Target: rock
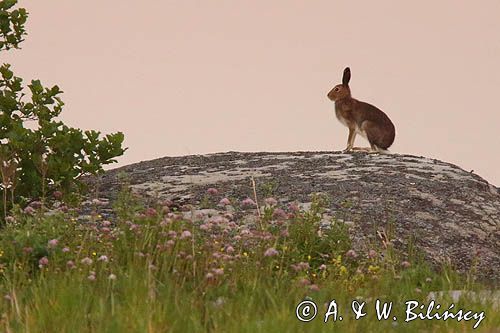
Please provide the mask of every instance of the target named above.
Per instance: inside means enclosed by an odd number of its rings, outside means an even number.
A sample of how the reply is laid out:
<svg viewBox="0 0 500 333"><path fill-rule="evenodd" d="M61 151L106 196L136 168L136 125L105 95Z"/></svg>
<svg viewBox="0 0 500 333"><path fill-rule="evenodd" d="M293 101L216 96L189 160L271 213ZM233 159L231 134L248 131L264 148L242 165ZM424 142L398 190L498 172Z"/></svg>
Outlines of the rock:
<svg viewBox="0 0 500 333"><path fill-rule="evenodd" d="M106 172L100 183L101 196L114 200L121 186L119 174L127 173L131 188L154 198L176 200L192 204L202 201L208 188L216 188L220 196L240 200L254 197L251 176L255 180L257 193L260 202L270 195L278 199L281 205L296 201L305 209L311 201L311 193L325 192L329 199L329 212L334 218L349 221L352 240L357 249L361 250L383 237L404 252L408 250L408 244L412 243L429 262L436 264L451 262L459 271L470 271L473 265L480 277L491 280L500 281L500 190L478 176L451 164L432 159L407 155L384 155L360 153L346 154L338 152L250 153L230 152L217 154L162 158L130 165Z"/></svg>

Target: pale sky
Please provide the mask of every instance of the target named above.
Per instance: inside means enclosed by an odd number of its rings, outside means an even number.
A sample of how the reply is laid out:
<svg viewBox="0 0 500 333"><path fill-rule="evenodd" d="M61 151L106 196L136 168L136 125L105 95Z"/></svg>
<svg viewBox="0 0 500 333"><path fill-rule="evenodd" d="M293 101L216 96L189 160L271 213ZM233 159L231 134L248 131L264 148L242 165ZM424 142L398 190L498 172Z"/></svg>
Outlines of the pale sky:
<svg viewBox="0 0 500 333"><path fill-rule="evenodd" d="M71 126L108 132L123 131L129 149L116 166L166 156L232 151L340 150L346 148L347 130L335 117L333 103L326 98L327 92L340 81L344 66L351 66L352 76L350 85L354 97L377 106L387 113L396 125L396 140L390 151L436 158L475 172L497 186L500 180L500 0L466 1L365 1L221 0L215 1L167 0L85 0L20 0L19 4L29 10L28 35L20 50L0 53L0 62L11 63L16 74L28 80L39 77L45 85L60 85L66 105L61 118ZM358 136L355 146L367 146L367 142Z"/></svg>

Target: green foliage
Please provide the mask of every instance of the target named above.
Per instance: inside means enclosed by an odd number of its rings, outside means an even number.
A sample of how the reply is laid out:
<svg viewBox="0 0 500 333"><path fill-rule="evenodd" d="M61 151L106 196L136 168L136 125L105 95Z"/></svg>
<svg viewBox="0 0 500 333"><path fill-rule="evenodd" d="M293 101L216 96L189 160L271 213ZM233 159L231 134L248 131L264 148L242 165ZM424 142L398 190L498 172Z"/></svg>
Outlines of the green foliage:
<svg viewBox="0 0 500 333"><path fill-rule="evenodd" d="M12 9L16 4L18 0L2 0L0 3L0 51L4 49L18 48L20 43L23 41L22 37L26 34L24 25L27 19L28 14L24 8Z"/></svg>
<svg viewBox="0 0 500 333"><path fill-rule="evenodd" d="M85 131L69 127L56 118L61 114L64 104L60 97L62 92L57 85L50 88L44 87L39 80L33 80L24 88L22 79L14 75L9 64L3 64L0 69L0 168L2 179L3 205L0 209L4 216L13 204L20 202L25 198L44 198L50 191L60 190L66 193L81 184L76 181L83 175L96 174L102 171L104 165L115 162L115 157L122 155L125 150L121 147L125 136L120 132L101 136L100 132L92 130ZM26 11L22 9L10 10L17 2L15 0L0 1L0 50L18 46L25 32Z"/></svg>

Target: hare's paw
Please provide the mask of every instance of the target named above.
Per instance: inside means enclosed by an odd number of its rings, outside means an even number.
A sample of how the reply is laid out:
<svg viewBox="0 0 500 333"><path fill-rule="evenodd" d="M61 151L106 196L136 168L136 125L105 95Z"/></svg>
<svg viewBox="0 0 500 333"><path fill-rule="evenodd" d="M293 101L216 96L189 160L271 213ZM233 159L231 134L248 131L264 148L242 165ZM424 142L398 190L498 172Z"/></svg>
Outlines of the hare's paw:
<svg viewBox="0 0 500 333"><path fill-rule="evenodd" d="M352 149L353 151L362 152L371 152L371 149L367 147L353 147Z"/></svg>

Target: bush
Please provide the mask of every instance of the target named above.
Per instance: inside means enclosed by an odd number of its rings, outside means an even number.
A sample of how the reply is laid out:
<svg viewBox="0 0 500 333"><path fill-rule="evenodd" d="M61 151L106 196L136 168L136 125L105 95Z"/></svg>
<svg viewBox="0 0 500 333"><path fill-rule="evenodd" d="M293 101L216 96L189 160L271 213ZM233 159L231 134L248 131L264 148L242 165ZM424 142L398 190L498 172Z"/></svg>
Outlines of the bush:
<svg viewBox="0 0 500 333"><path fill-rule="evenodd" d="M46 89L39 80L32 80L26 89L21 78L15 76L9 64L5 64L0 67L0 160L1 185L3 193L3 204L0 209L5 217L11 207L17 203L24 204L30 198L44 198L52 191L56 190L67 193L79 187L78 179L84 175L103 172L103 165L116 162L114 158L123 154L125 149L121 147L125 136L120 132L101 136L100 132L92 130L86 131L66 126L63 122L56 119L62 111L64 104L60 97L62 92L57 85ZM17 48L22 40L27 13L24 9L10 10L18 2L14 0L0 1L0 49Z"/></svg>

